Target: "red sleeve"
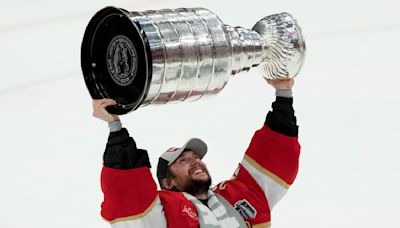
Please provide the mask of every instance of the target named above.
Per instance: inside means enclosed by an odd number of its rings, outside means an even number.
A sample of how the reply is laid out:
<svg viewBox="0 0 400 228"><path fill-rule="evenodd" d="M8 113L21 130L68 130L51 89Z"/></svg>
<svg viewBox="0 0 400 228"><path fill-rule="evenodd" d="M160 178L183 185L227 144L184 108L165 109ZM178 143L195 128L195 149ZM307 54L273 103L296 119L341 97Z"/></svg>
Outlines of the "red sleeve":
<svg viewBox="0 0 400 228"><path fill-rule="evenodd" d="M157 198L157 187L151 174L149 168L145 167L138 168L127 170L112 169L104 166L101 175L101 187L104 194L104 199L102 206L101 214L104 219L110 222L114 220L133 216L137 216L146 212L146 210L152 207Z"/></svg>
<svg viewBox="0 0 400 228"><path fill-rule="evenodd" d="M286 194L287 190L294 180L297 174L298 168L298 162L300 151L300 146L296 137L286 136L280 133L273 131L264 125L260 130L256 131L242 161L234 175L233 180L223 182L216 186L214 190L226 198L245 219L246 223L265 227L269 227L271 218L271 211L274 205Z"/></svg>
<svg viewBox="0 0 400 228"><path fill-rule="evenodd" d="M246 152L244 160L251 164L253 167L269 176L279 183L288 187L293 183L297 174L299 161L300 150L300 146L298 142L298 137L290 137L273 131L264 125L261 129L256 132Z"/></svg>
<svg viewBox="0 0 400 228"><path fill-rule="evenodd" d="M246 170L264 192L271 210L287 192L287 191L295 179L298 171L300 148L297 137L287 136L272 130L265 125L260 130L256 131L241 163L240 168L235 175L238 181L242 181L246 184L253 184L244 176L239 174L241 171Z"/></svg>

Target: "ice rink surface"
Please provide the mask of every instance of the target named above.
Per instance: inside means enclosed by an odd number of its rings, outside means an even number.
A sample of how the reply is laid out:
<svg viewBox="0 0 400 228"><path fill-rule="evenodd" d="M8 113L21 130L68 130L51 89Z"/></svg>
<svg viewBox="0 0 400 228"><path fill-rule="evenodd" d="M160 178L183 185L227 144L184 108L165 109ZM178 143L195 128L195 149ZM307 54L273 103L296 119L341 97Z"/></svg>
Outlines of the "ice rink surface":
<svg viewBox="0 0 400 228"><path fill-rule="evenodd" d="M301 165L297 179L287 194L272 212L272 227L303 227L307 228L370 227L399 228L400 181L400 96L399 92L400 30L399 1L395 0L281 1L250 0L244 1L209 0L173 1L98 1L0 0L0 120L0 228L56 228L83 227L87 228L110 227L99 215L102 198L99 182L103 153L108 132L107 125L91 116L91 100L80 71L80 47L84 29L95 12L108 5L118 6L131 11L200 6L215 12L226 24L250 28L264 16L285 11L291 13L299 22L306 38L307 55L304 67L296 80L294 91L296 115L300 126L299 139L302 145ZM154 167L160 153L170 146L179 146L191 137L200 137L208 143L209 153L205 158L215 183L230 177L241 159L254 131L260 128L274 98L274 90L263 81L258 69L235 76L221 93L214 97L197 102L145 107L122 117L123 125L128 128L140 147L147 149Z"/></svg>

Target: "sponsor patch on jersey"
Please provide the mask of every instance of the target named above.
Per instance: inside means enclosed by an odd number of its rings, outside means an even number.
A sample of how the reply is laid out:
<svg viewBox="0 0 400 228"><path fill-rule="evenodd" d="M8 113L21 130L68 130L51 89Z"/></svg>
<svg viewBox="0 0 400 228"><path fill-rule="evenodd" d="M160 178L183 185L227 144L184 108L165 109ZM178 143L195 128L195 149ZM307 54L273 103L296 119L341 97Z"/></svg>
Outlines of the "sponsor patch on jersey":
<svg viewBox="0 0 400 228"><path fill-rule="evenodd" d="M244 199L236 202L234 206L237 212L238 211L240 213L243 218L255 218L257 214L257 212L255 208L245 199Z"/></svg>
<svg viewBox="0 0 400 228"><path fill-rule="evenodd" d="M194 220L198 220L197 214L192 210L192 208L185 205L184 206L184 207L182 211L182 212L187 214L188 216Z"/></svg>

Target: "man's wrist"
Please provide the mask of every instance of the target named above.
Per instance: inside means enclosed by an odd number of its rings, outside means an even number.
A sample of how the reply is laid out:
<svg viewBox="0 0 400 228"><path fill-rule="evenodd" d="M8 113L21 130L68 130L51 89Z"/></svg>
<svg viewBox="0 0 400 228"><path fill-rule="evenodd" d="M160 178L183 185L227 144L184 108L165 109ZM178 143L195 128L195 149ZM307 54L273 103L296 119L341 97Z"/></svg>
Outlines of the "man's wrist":
<svg viewBox="0 0 400 228"><path fill-rule="evenodd" d="M111 122L108 123L109 128L110 132L116 132L121 130L122 128L122 124L120 120L118 119L116 120L115 120Z"/></svg>
<svg viewBox="0 0 400 228"><path fill-rule="evenodd" d="M292 98L293 97L292 90L293 89L279 89L275 91L275 95L278 97Z"/></svg>

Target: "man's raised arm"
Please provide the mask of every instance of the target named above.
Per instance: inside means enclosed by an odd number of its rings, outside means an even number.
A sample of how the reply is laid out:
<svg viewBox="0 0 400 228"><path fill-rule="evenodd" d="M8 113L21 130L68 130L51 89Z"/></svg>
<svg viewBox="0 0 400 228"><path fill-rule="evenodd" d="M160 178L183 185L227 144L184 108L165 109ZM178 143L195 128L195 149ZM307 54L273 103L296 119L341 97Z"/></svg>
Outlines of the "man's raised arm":
<svg viewBox="0 0 400 228"><path fill-rule="evenodd" d="M107 113L106 106L115 105L115 101L109 99L93 100L93 116L102 120L108 123L110 129L110 133L103 157L104 164L101 175L101 185L104 196L101 213L102 217L114 226L133 227L163 226L166 222L162 215L162 207L158 198L157 187L150 172L150 164L147 152L146 150L138 149L135 142L126 129L123 128L118 116Z"/></svg>
<svg viewBox="0 0 400 228"><path fill-rule="evenodd" d="M285 195L289 187L294 181L298 171L298 165L300 150L300 146L298 142L298 128L292 105L293 104L292 89L294 81L292 80L267 80L269 84L273 86L276 90L276 100L272 105L272 110L268 113L263 127L255 133L240 165L245 168L248 174L254 179L264 192L270 209ZM246 181L245 175L239 172L237 179Z"/></svg>

